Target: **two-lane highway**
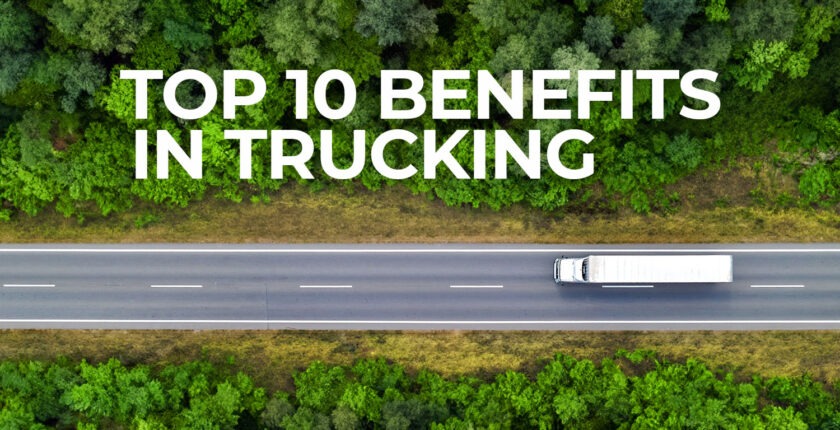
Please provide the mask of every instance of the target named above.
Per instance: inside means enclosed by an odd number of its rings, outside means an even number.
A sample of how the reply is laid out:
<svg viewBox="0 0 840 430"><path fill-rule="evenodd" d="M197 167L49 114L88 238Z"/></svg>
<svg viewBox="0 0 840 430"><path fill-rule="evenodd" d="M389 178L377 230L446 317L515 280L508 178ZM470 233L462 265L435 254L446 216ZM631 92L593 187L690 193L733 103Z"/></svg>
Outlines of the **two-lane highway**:
<svg viewBox="0 0 840 430"><path fill-rule="evenodd" d="M224 245L48 246L1 246L0 254L0 328L203 328L432 329L772 329L840 328L840 245L813 245L575 246L401 245L385 246L363 245L255 246ZM734 283L697 285L556 285L552 278L553 260L560 256L583 256L593 254L730 254L734 260Z"/></svg>

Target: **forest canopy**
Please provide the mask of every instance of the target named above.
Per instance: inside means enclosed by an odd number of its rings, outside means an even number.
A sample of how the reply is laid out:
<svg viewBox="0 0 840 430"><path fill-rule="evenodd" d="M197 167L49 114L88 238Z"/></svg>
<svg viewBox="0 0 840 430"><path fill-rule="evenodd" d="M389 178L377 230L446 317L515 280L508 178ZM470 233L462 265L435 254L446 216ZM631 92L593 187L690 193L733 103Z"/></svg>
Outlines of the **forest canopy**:
<svg viewBox="0 0 840 430"><path fill-rule="evenodd" d="M290 180L316 188L351 184L374 190L397 183L450 204L502 208L519 202L543 210L613 210L626 205L640 212L668 209L679 198L664 189L701 168L717 168L722 160L768 152L767 141L777 142L777 163L798 181L801 204L833 205L840 201L840 158L835 144L840 140L840 41L840 0L687 0L579 0L564 2L537 0L296 0L282 1L206 0L82 2L67 0L0 0L0 218L8 219L20 213L34 215L48 208L78 218L127 210L139 202L180 207L209 195L233 201L270 199ZM570 169L583 169L585 152L599 160L593 174L574 181L554 174L545 150L536 163L540 176L508 161L506 179L459 179L441 162L434 172L398 180L368 168L349 179L336 179L325 173L318 156L304 163L312 178L290 167L282 178L272 174L270 141L255 141L251 149L251 176L240 176L240 142L225 138L224 130L284 130L303 130L320 152L320 130L332 130L331 160L337 169L350 169L354 158L353 130L368 130L364 149L370 154L376 135L399 128L420 137L426 129L448 137L460 130L486 130L487 164L496 163L494 131L503 130L526 154L529 130L552 136L569 129L585 130L596 137L588 144L568 142L556 161ZM382 119L380 100L382 70L411 70L423 77L422 100L434 105L434 70L486 71L506 89L518 83L514 70L522 70L522 102L527 113L541 100L534 95L534 70L569 70L569 81L546 81L553 89L566 90L571 107L582 101L577 71L585 70L648 70L715 71L718 77L697 87L720 97L720 114L700 122L678 116L682 107L702 111L708 104L685 95L676 79L663 82L661 120L655 115L652 83L638 80L622 101L620 79L595 81L593 91L613 92L617 103L592 103L588 117L573 115L569 119L513 118L499 102L489 101L485 117L435 119L428 108L419 117ZM356 85L356 107L340 120L321 116L313 98L298 107L294 82L271 82L260 103L239 108L233 118L225 117L220 99L206 116L187 121L169 113L163 96L164 80L149 82L148 119L136 118L135 83L118 78L127 70L158 70L167 77L186 69L202 70L221 89L225 70L251 70L263 76L281 76L287 70L307 70L311 79L331 69L346 71ZM191 130L202 129L202 176L197 181L175 162L168 163L169 179L153 179L162 167L150 162L147 180L135 179L135 133L137 129L164 130L185 147ZM423 166L423 145L391 145L381 155L388 166ZM476 80L451 81L452 88L466 90L467 98L445 100L446 110L479 112ZM466 136L450 155L471 177L477 177L473 137ZM187 81L173 92L179 104L192 110L203 101L200 85ZM339 109L332 84L325 91L330 109ZM237 94L251 94L254 86L244 81L237 83ZM411 110L410 100L395 100L394 109ZM633 108L633 119L623 119L622 102ZM157 149L152 141L147 149L151 160Z"/></svg>
<svg viewBox="0 0 840 430"><path fill-rule="evenodd" d="M512 370L480 378L465 375L453 380L427 370L412 371L380 358L360 360L351 366L336 366L317 361L292 375L276 374L276 379L293 380L294 390L270 393L229 361L226 366L197 361L155 367L123 364L115 358L101 363L76 362L0 361L0 427L7 429L68 429L127 428L145 430L180 429L401 429L464 430L478 428L533 429L571 428L576 429L705 429L714 428L784 430L833 429L840 427L840 407L836 391L807 376L735 378L734 373L715 371L694 358L672 364L650 351L641 350L632 352L622 351L599 362L558 354L530 374Z"/></svg>

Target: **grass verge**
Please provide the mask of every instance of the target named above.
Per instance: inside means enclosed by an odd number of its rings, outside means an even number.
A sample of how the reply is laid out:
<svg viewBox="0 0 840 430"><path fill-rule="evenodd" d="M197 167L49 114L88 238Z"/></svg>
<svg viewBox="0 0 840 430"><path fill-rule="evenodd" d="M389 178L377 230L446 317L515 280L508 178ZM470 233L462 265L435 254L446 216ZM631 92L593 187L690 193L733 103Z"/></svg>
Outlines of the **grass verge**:
<svg viewBox="0 0 840 430"><path fill-rule="evenodd" d="M707 332L497 332L461 331L417 332L327 331L233 331L5 330L0 332L0 359L31 359L50 360L60 356L97 362L116 357L126 364L142 363L160 365L202 358L219 363L228 363L231 358L239 368L249 373L269 389L292 389L292 373L305 367L314 360L346 365L362 358L383 357L403 365L410 371L427 368L449 377L461 375L475 375L482 377L510 369L520 370L533 375L547 359L560 352L579 358L598 360L613 356L617 349L654 349L668 361L682 361L689 357L698 357L713 368L734 372L741 380L758 373L764 376L796 376L807 373L824 382L840 381L840 332L829 331Z"/></svg>
<svg viewBox="0 0 840 430"><path fill-rule="evenodd" d="M91 218L82 224L54 213L43 213L34 218L24 215L0 224L0 243L49 243L53 242L126 243L174 242L183 243L691 243L840 242L840 216L836 211L795 208L777 210L747 206L693 208L670 215L641 215L630 212L610 214L552 214L521 207L512 207L500 212L484 209L446 207L440 202L411 194L400 187L387 188L376 192L335 189L312 192L300 186L285 187L269 204L235 204L210 198L187 207L165 210L142 207L107 218Z"/></svg>

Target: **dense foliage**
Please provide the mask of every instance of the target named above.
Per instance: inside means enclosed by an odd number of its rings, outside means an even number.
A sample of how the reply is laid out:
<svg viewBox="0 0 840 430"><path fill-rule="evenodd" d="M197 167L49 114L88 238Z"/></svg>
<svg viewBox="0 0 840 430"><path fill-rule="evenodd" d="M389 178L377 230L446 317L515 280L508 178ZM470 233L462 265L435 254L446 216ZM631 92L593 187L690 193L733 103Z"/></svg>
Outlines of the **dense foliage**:
<svg viewBox="0 0 840 430"><path fill-rule="evenodd" d="M200 361L154 369L144 365L124 366L116 358L100 364L60 362L1 362L0 369L0 426L4 429L74 428L191 429L469 429L476 428L509 429L554 428L587 429L821 429L840 429L840 406L836 392L805 376L797 378L754 378L750 381L737 381L731 373L714 372L692 358L683 363L666 363L648 351L620 352L612 359L605 359L599 364L559 354L532 377L512 370L481 380L470 376L451 381L425 369L412 376L402 367L380 359L359 361L351 367L331 366L316 362L294 376L295 393L277 392L269 396L244 373L235 373L228 364L224 369Z"/></svg>
<svg viewBox="0 0 840 430"><path fill-rule="evenodd" d="M766 141L780 141L778 161L799 181L803 204L832 205L840 201L840 111L838 105L840 90L840 0L550 0L169 0L89 2L72 0L0 0L0 219L22 212L33 215L51 206L70 217L125 210L140 201L179 206L209 194L236 201L263 199L297 176L290 170L282 181L269 178L269 145L264 142L253 146L253 179L239 180L238 141L223 139L223 129L309 129L318 144L318 130L333 129L337 165L350 163L352 129L367 129L371 134L398 127L416 132L431 127L444 137L459 129L505 129L524 144L529 129L540 129L546 137L565 129L582 128L596 136L591 145L564 145L563 159L572 166L585 149L596 154L595 176L579 181L560 179L543 163L543 179L529 180L515 167L508 180L457 180L445 171L431 181L419 175L401 182L415 192L428 193L451 205L503 207L519 201L548 211L571 207L599 210L628 205L640 212L666 209L680 198L664 191L665 186L705 165L739 155L763 153ZM721 113L710 121L680 119L676 111L688 101L674 85L666 86L665 120L650 120L649 89L637 84L635 120L620 120L617 103L595 103L591 120L514 120L497 110L491 120L380 120L378 102L380 69L414 69L428 78L434 69L490 70L502 81L514 69L582 69L707 68L721 73L714 88L723 102ZM149 120L140 121L134 118L134 83L116 78L122 69L161 69L167 75L186 68L202 69L219 81L224 69L251 69L263 74L269 83L265 100L242 111L235 120L223 120L220 106L201 121L176 120L162 105L162 81L152 83ZM170 180L134 180L134 129L168 129L185 145L189 129L204 129L204 177L195 181L173 165ZM286 69L308 69L311 76L335 67L351 74L359 89L357 108L349 118L333 122L317 115L311 105L307 121L293 118L294 88L282 78ZM386 154L392 161L422 165L420 149L405 145ZM394 183L368 168L352 183L375 189ZM473 154L470 141L454 150L455 158L470 171ZM338 183L313 166L316 179L303 181L316 189ZM195 92L184 86L177 96L186 106L198 100ZM617 83L598 82L606 91Z"/></svg>

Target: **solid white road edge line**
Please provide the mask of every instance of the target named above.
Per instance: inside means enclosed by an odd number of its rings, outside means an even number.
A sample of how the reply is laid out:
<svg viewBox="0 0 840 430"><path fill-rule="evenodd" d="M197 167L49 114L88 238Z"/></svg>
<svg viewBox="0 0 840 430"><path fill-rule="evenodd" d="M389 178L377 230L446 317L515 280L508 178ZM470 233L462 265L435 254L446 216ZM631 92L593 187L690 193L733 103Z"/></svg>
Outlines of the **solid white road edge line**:
<svg viewBox="0 0 840 430"><path fill-rule="evenodd" d="M633 253L787 253L840 253L840 248L826 248L804 249L800 248L786 249L728 249L724 248L710 249L617 249L613 248L581 249L568 249L564 248L550 249L505 249L501 248L487 249L333 249L184 249L162 248L158 249L150 248L96 248L0 248L0 253L151 253L187 253L210 254L224 253L239 254L247 253L284 254L317 254L332 253L361 254L365 253L378 254L395 253L399 254L414 253L535 253L618 253L628 252Z"/></svg>
<svg viewBox="0 0 840 430"><path fill-rule="evenodd" d="M537 321L441 321L359 320L188 320L154 320L132 319L0 319L0 323L139 323L176 324L183 323L206 324L343 324L397 324L401 325L422 324L433 324L437 325L458 324L488 325L495 324L527 325L532 324L578 325L583 324L686 324L690 325L699 324L835 324L840 324L840 320L700 320L691 320L687 321L673 320L653 320L649 321L639 320L622 321L616 320L566 321L559 320Z"/></svg>
<svg viewBox="0 0 840 430"><path fill-rule="evenodd" d="M602 288L654 288L654 286L652 285L602 285Z"/></svg>
<svg viewBox="0 0 840 430"><path fill-rule="evenodd" d="M300 285L300 288L352 288L352 285Z"/></svg>
<svg viewBox="0 0 840 430"><path fill-rule="evenodd" d="M55 287L55 284L3 284L3 287L8 288L50 288Z"/></svg>
<svg viewBox="0 0 840 430"><path fill-rule="evenodd" d="M200 285L175 285L171 284L167 285L158 285L154 284L149 286L152 288L201 288L204 286Z"/></svg>
<svg viewBox="0 0 840 430"><path fill-rule="evenodd" d="M804 288L804 285L772 285L769 284L765 285L750 285L751 288Z"/></svg>
<svg viewBox="0 0 840 430"><path fill-rule="evenodd" d="M498 288L503 288L503 285L450 285L450 288Z"/></svg>

